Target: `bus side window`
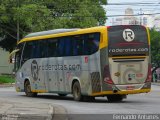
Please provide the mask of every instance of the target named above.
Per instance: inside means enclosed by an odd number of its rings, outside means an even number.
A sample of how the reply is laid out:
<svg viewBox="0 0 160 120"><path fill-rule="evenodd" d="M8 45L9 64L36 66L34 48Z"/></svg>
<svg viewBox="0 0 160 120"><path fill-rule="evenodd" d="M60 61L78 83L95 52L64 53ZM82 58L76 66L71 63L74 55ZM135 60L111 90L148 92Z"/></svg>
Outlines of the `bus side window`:
<svg viewBox="0 0 160 120"><path fill-rule="evenodd" d="M78 55L77 42L78 41L74 40L74 37L71 37L72 45L73 51L72 49L73 55L73 56L77 56Z"/></svg>
<svg viewBox="0 0 160 120"><path fill-rule="evenodd" d="M58 55L57 56L59 57L64 56L64 44L65 46L64 42L65 43L63 38L59 38L58 42L58 46L57 51Z"/></svg>
<svg viewBox="0 0 160 120"><path fill-rule="evenodd" d="M99 49L100 39L100 33L95 33L94 36L94 42L93 40L95 48L98 50Z"/></svg>
<svg viewBox="0 0 160 120"><path fill-rule="evenodd" d="M86 39L85 40L85 44L86 48L85 48L87 52L88 50L88 53L86 54L90 55L94 53L98 50L99 46L100 38L99 33L95 33L93 34L88 34Z"/></svg>
<svg viewBox="0 0 160 120"><path fill-rule="evenodd" d="M70 42L72 42L70 38L71 37L64 37L65 47L64 52L65 52L64 56L72 56L72 43Z"/></svg>
<svg viewBox="0 0 160 120"><path fill-rule="evenodd" d="M73 38L74 42L72 43L76 46L73 47L73 51L74 49L77 53L75 54L79 55L83 55L83 49L84 45L83 47L84 42L83 44L84 41L82 36L78 35L79 36L74 36Z"/></svg>
<svg viewBox="0 0 160 120"><path fill-rule="evenodd" d="M22 60L22 64L21 65L26 61L31 58L33 45L32 46L32 42L26 42L23 53Z"/></svg>
<svg viewBox="0 0 160 120"><path fill-rule="evenodd" d="M35 58L41 58L41 54L40 41L37 41L36 45L35 54Z"/></svg>
<svg viewBox="0 0 160 120"><path fill-rule="evenodd" d="M47 50L48 54L47 52L47 57L56 57L57 56L56 52L57 50L57 40L55 39L48 39L47 43L47 47L48 51Z"/></svg>
<svg viewBox="0 0 160 120"><path fill-rule="evenodd" d="M31 56L30 58L41 58L41 50L42 52L41 47L41 40L37 41L32 41L32 45Z"/></svg>
<svg viewBox="0 0 160 120"><path fill-rule="evenodd" d="M44 58L47 57L48 50L47 45L47 41L46 40L43 40L39 41L39 48L41 52L40 53L40 58Z"/></svg>
<svg viewBox="0 0 160 120"><path fill-rule="evenodd" d="M89 55L90 51L89 53L90 49L88 45L89 44L88 41L89 43L88 38L88 34L87 34L85 35L84 36L85 40L84 38L84 43L83 54L85 55Z"/></svg>
<svg viewBox="0 0 160 120"><path fill-rule="evenodd" d="M31 54L30 58L38 58L39 57L38 54L38 49L39 51L38 46L39 48L38 43L37 41L33 41L32 43L32 47Z"/></svg>
<svg viewBox="0 0 160 120"><path fill-rule="evenodd" d="M22 51L24 46L24 43L20 43L22 44L19 44L17 48L20 50L15 54L15 58L14 71L17 71L18 70L20 66L21 60Z"/></svg>

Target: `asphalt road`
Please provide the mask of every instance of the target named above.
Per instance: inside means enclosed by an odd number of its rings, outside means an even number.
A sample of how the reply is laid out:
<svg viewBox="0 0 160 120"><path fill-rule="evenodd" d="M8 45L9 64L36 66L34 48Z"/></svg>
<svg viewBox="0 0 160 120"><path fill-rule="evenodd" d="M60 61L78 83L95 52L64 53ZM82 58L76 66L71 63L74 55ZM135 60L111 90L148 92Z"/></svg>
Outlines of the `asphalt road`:
<svg viewBox="0 0 160 120"><path fill-rule="evenodd" d="M68 114L114 114L160 114L160 86L154 85L152 85L152 90L150 93L146 93L133 95L128 95L127 100L126 98L123 102L115 103L109 103L105 97L97 97L95 101L93 102L78 102L74 101L72 96L61 97L55 94L40 94L35 98L26 97L24 93L17 93L13 87L1 88L0 89L0 99L1 101L18 102L28 103L32 104L36 103L48 103L50 104L63 106L66 110Z"/></svg>

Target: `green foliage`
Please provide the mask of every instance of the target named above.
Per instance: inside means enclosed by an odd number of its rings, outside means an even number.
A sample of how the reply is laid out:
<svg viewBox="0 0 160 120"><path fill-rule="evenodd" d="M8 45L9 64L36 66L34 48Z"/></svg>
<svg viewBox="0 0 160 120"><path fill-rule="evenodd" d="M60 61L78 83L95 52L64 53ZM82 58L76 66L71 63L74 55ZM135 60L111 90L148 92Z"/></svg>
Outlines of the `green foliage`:
<svg viewBox="0 0 160 120"><path fill-rule="evenodd" d="M106 20L105 9L101 6L107 4L107 0L4 0L0 0L0 37L4 36L5 35L6 36L4 40L0 41L0 46L8 50L12 50L16 43L17 35L17 25L21 26L20 27L20 38L24 37L27 34L33 32L43 31L52 29L63 28L82 28L95 26L100 25L104 25Z"/></svg>
<svg viewBox="0 0 160 120"><path fill-rule="evenodd" d="M15 78L14 80L13 78L9 76L3 76L5 75L1 76L0 77L0 84L5 83L14 83L15 82Z"/></svg>
<svg viewBox="0 0 160 120"><path fill-rule="evenodd" d="M160 32L157 31L153 29L150 30L151 44L151 49L152 63L153 67L158 68L156 67L160 67Z"/></svg>

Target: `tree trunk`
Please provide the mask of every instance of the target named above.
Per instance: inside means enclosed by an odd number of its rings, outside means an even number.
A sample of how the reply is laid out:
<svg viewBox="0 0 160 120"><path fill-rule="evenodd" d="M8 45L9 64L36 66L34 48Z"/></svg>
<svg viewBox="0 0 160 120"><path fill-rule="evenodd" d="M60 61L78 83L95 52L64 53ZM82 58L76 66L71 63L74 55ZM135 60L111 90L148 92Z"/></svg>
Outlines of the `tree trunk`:
<svg viewBox="0 0 160 120"><path fill-rule="evenodd" d="M152 75L154 73L157 68L159 68L159 66L156 66L152 71Z"/></svg>
<svg viewBox="0 0 160 120"><path fill-rule="evenodd" d="M157 68L159 68L159 66L156 66L152 71L152 83L154 80L153 79L153 75Z"/></svg>

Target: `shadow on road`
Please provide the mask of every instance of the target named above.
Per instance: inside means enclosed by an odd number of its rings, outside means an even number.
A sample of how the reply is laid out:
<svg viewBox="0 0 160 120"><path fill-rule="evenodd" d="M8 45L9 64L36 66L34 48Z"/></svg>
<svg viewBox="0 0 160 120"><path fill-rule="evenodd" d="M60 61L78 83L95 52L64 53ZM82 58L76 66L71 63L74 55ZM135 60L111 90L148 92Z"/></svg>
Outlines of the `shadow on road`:
<svg viewBox="0 0 160 120"><path fill-rule="evenodd" d="M145 104L150 102L148 101L149 102L145 101L144 101L140 99L135 100L134 98L134 100L128 99L124 99L123 101L117 102L109 102L106 97L96 97L95 100L89 101L81 101L79 102L88 103L103 103L114 104L118 104L116 103L121 104L127 104L125 103L130 104L134 104L132 103L141 104ZM55 94L39 94L38 96L34 97L31 98L38 99L42 99L53 100L68 101L74 101L73 97L70 95L63 97L65 96L61 97L63 96L59 96ZM26 96L24 96L26 95L22 95L20 96L25 97L30 98ZM76 100L75 102L77 102Z"/></svg>

